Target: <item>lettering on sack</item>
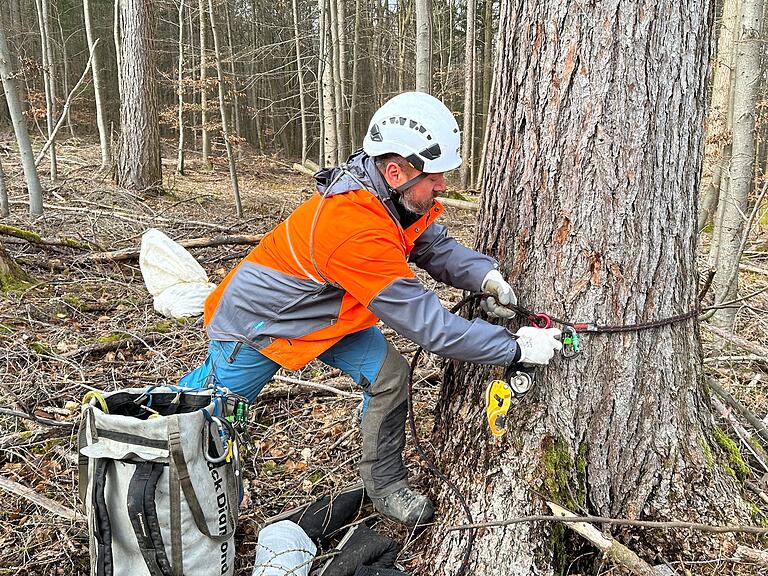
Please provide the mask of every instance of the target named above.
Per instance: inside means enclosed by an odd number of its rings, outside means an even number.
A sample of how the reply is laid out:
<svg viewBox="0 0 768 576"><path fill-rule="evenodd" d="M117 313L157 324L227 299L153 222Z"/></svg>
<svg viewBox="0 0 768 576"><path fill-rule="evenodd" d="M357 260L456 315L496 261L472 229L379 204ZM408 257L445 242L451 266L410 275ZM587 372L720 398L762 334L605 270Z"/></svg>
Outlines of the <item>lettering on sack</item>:
<svg viewBox="0 0 768 576"><path fill-rule="evenodd" d="M228 508L227 497L223 487L223 478L213 463L207 463L213 483L216 494L217 515L219 535L226 533L228 528L227 513ZM225 541L220 544L220 574L225 576L229 571L228 558L229 542Z"/></svg>

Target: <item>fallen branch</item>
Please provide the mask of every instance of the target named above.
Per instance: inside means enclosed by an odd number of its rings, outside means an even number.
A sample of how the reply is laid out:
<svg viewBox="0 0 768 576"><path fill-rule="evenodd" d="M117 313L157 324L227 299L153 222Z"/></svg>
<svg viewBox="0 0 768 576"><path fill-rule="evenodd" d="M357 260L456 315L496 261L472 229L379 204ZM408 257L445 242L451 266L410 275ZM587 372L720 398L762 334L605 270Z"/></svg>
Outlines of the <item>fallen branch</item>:
<svg viewBox="0 0 768 576"><path fill-rule="evenodd" d="M702 325L708 329L712 333L742 349L746 350L763 358L768 358L768 348L752 342L744 338L709 323L703 323Z"/></svg>
<svg viewBox="0 0 768 576"><path fill-rule="evenodd" d="M58 246L64 246L84 250L92 250L88 244L68 237L60 238L45 238L32 231L8 225L0 224L0 235L15 237L35 245Z"/></svg>
<svg viewBox="0 0 768 576"><path fill-rule="evenodd" d="M43 425L53 427L65 427L72 428L75 423L72 421L59 421L37 416L37 415L10 409L6 408L0 408L0 414L30 420Z"/></svg>
<svg viewBox="0 0 768 576"><path fill-rule="evenodd" d="M298 163L294 163L292 166L293 169L297 171L312 177L314 176L314 172L308 168Z"/></svg>
<svg viewBox="0 0 768 576"><path fill-rule="evenodd" d="M739 545L734 554L735 559L742 562L749 562L759 564L764 566L768 566L768 552L754 549L743 545Z"/></svg>
<svg viewBox="0 0 768 576"><path fill-rule="evenodd" d="M28 487L0 475L0 489L4 490L16 495L24 498L56 515L65 519L75 522L85 522L85 517L81 514L54 501L47 497L37 493L32 489Z"/></svg>
<svg viewBox="0 0 768 576"><path fill-rule="evenodd" d="M177 241L183 248L193 248L212 247L224 245L257 244L264 236L262 233L255 235L222 235L211 237L197 238ZM140 253L140 248L133 247L112 251L95 253L84 256L84 260L95 262L121 261L137 259Z"/></svg>
<svg viewBox="0 0 768 576"><path fill-rule="evenodd" d="M638 520L620 519L596 516L565 517L559 516L536 515L509 519L469 524L463 524L446 527L446 531L470 530L482 528L502 527L515 524L529 522L550 522L554 521L567 522L583 522L622 525L665 530L670 529L686 529L704 532L719 533L745 533L761 535L768 534L768 528L753 526L736 525L732 526L717 526L698 523L675 521L662 522Z"/></svg>
<svg viewBox="0 0 768 576"><path fill-rule="evenodd" d="M582 522L571 522L567 526L582 536L602 551L604 555L639 576L658 576L657 572L646 562L630 549L615 540L607 538L597 529L590 524ZM546 503L555 515L570 518L576 518L575 514L551 502Z"/></svg>
<svg viewBox="0 0 768 576"><path fill-rule="evenodd" d="M753 426L763 441L768 442L768 429L763 422L735 398L715 380L709 376L705 376L705 381L708 386L729 405L732 407Z"/></svg>
<svg viewBox="0 0 768 576"><path fill-rule="evenodd" d="M126 334L125 338L108 342L94 343L60 355L63 358L69 358L94 353L99 354L135 346L147 346L161 340L166 335L158 333L140 335L136 336Z"/></svg>
<svg viewBox="0 0 768 576"><path fill-rule="evenodd" d="M463 209L474 210L479 210L479 204L475 202L466 201L449 198L439 198L438 200L441 204L445 206Z"/></svg>

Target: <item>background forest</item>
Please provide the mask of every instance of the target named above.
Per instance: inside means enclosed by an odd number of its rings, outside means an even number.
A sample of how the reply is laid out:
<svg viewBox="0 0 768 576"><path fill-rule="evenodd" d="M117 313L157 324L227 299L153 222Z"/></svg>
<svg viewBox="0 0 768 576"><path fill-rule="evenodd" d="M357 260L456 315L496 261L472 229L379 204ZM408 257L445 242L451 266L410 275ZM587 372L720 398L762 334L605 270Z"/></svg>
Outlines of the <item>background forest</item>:
<svg viewBox="0 0 768 576"><path fill-rule="evenodd" d="M390 97L405 90L426 90L446 102L462 128L464 165L451 178L446 220L452 234L472 246L484 241L475 216L493 193L483 185L501 169L486 152L494 116L517 78L500 75L501 23L531 8L521 0L271 0L0 0L0 280L0 488L9 494L0 516L0 574L87 574L87 534L76 513L76 457L71 428L85 391L174 382L203 358L206 344L200 321L172 322L156 315L136 264L141 233L154 226L191 249L214 283L314 189L310 175L318 166L339 164L360 145L371 113ZM698 199L698 265L702 283L710 268L715 274L701 326L705 378L715 419L709 456L737 486L752 526L768 526L768 347L768 55L763 0L721 0L707 5L710 64L707 85L705 135ZM280 373L252 412L252 445L245 464L246 488L238 536L238 574L249 574L259 523L266 517L355 481L359 445L348 421L360 394L339 372L315 362L299 373ZM635 549L643 558L676 574L763 574L768 570L765 536L740 536L719 548L677 549L672 558L654 548L661 537ZM562 574L622 574L626 568L572 537L557 569ZM439 401L443 364L431 356L417 371L419 430L426 438L433 434L432 410ZM383 529L405 545L399 561L415 574L430 574L426 540L386 522ZM421 275L448 308L462 295ZM409 462L426 488L431 481L413 453ZM402 352L413 353L414 344L384 329ZM632 548L638 533L613 533ZM543 66L531 57L531 74ZM464 521L457 511L448 521Z"/></svg>

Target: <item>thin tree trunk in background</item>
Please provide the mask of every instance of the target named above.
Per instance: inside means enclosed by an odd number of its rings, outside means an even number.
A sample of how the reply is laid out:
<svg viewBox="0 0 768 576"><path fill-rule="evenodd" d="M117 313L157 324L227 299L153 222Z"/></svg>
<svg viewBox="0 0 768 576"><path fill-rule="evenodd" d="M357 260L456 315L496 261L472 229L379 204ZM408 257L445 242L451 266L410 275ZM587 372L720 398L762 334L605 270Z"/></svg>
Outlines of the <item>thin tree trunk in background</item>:
<svg viewBox="0 0 768 576"><path fill-rule="evenodd" d="M241 136L241 124L239 98L238 77L236 71L232 35L232 29L231 24L230 11L227 2L224 3L227 29L227 41L229 50L230 66L230 72L232 79L232 106L234 122L234 132L237 137Z"/></svg>
<svg viewBox="0 0 768 576"><path fill-rule="evenodd" d="M153 6L145 0L120 0L121 56L122 61L120 118L121 124L116 173L118 185L127 189L141 191L153 191L162 188L161 156L157 96L155 76L153 37Z"/></svg>
<svg viewBox="0 0 768 576"><path fill-rule="evenodd" d="M69 61L70 59L67 47L67 40L65 37L63 28L61 24L61 19L59 14L56 19L61 41L63 72L63 84L64 94L69 94ZM71 107L66 109L66 121L71 137L75 137L73 126L71 119Z"/></svg>
<svg viewBox="0 0 768 576"><path fill-rule="evenodd" d="M702 176L698 221L698 230L702 230L712 217L718 204L723 172L727 170L727 164L730 160L730 154L725 155L725 148L730 149L732 139L730 118L734 72L734 47L737 35L738 0L724 0L716 56L713 66L713 80L711 96L706 125L706 143Z"/></svg>
<svg viewBox="0 0 768 576"><path fill-rule="evenodd" d="M118 97L120 97L120 88L122 84L122 57L120 19L120 0L114 0L113 23L113 42L115 47L115 51L117 74ZM111 139L110 137L110 150L111 148ZM94 65L94 71L96 68Z"/></svg>
<svg viewBox="0 0 768 576"><path fill-rule="evenodd" d="M325 31L326 27L325 20L326 19L325 0L318 0L318 23L319 41L317 77L317 96L319 128L318 153L318 163L321 167L326 165L326 123L324 77L326 64L324 56L326 51L326 36Z"/></svg>
<svg viewBox="0 0 768 576"><path fill-rule="evenodd" d="M264 152L265 146L262 127L261 129L261 114L259 109L258 90L259 83L256 57L259 52L260 46L256 25L257 19L256 0L251 0L252 22L251 32L252 34L252 44L253 54L251 62L251 89L249 93L251 100L251 106L253 109L253 116L257 139L257 149L260 154Z"/></svg>
<svg viewBox="0 0 768 576"><path fill-rule="evenodd" d="M348 55L346 37L346 23L347 19L346 0L337 0L338 4L338 15L337 19L338 29L339 53L338 67L339 69L339 88L341 107L338 108L337 113L339 148L339 163L345 162L351 152L349 137L349 125L348 94L347 90L348 84L347 69Z"/></svg>
<svg viewBox="0 0 768 576"><path fill-rule="evenodd" d="M221 61L220 43L216 23L215 15L213 7L213 0L208 0L209 13L214 47L215 60L218 79L219 102L223 137L228 159L229 169L237 216L242 219L243 213L240 195L234 155L231 146L225 98L225 93L224 76Z"/></svg>
<svg viewBox="0 0 768 576"><path fill-rule="evenodd" d="M9 30L19 30L21 25L20 9L19 4L19 0L10 0L10 23Z"/></svg>
<svg viewBox="0 0 768 576"><path fill-rule="evenodd" d="M301 134L302 143L301 148L301 161L303 166L307 158L307 128L305 98L305 93L303 69L301 55L300 39L298 19L298 4L297 0L292 0L293 21L294 27L295 53L299 87Z"/></svg>
<svg viewBox="0 0 768 576"><path fill-rule="evenodd" d="M751 190L755 153L754 133L758 90L760 77L760 59L761 27L763 20L763 0L742 0L735 69L735 81L733 89L733 136L732 155L730 164L728 194L719 198L722 208L719 212L710 252L710 265L716 268L716 274L712 285L716 300L720 302L734 299L738 291L738 267L741 256L741 247L745 216L749 211L748 197ZM713 324L726 329L733 329L737 309L729 308L716 311L712 319Z"/></svg>
<svg viewBox="0 0 768 576"><path fill-rule="evenodd" d="M198 139L196 127L198 124L198 116L194 106L196 103L196 92L194 89L194 83L195 73L198 69L196 61L196 51L193 18L193 7L191 2L187 4L187 37L189 38L187 59L190 71L188 83L192 89L190 103L193 106L188 115L190 130L193 139L192 144L192 149L197 150L198 144Z"/></svg>
<svg viewBox="0 0 768 576"><path fill-rule="evenodd" d="M202 152L202 160L204 169L211 169L212 167L209 157L210 155L210 138L208 130L208 117L207 110L208 106L207 83L206 31L206 13L205 0L198 0L199 20L200 71L201 116Z"/></svg>
<svg viewBox="0 0 768 576"><path fill-rule="evenodd" d="M485 0L485 9L483 21L484 28L483 31L484 42L483 53L482 76L482 89L481 112L480 123L481 121L482 131L480 135L481 141L485 141L485 130L487 126L487 121L491 87L493 74L493 54L494 54L492 29L493 29L492 16L492 10L493 0Z"/></svg>
<svg viewBox="0 0 768 576"><path fill-rule="evenodd" d="M178 100L178 127L179 133L176 172L182 176L184 173L184 158L185 130L183 114L184 108L184 47L183 43L184 29L184 0L180 0L179 4L178 19L179 30L178 35L178 86L177 90Z"/></svg>
<svg viewBox="0 0 768 576"><path fill-rule="evenodd" d="M110 139L106 123L101 82L101 73L99 51L98 47L94 49L94 37L92 27L92 19L90 11L90 0L83 0L84 20L87 40L89 49L92 53L92 60L91 71L92 75L95 101L97 125L99 134L101 157L101 170L109 169L112 165Z"/></svg>
<svg viewBox="0 0 768 576"><path fill-rule="evenodd" d="M52 135L56 114L55 77L54 66L49 38L48 8L47 4L49 0L35 0L37 10L43 62L43 78L45 90L47 135L49 139ZM57 168L56 147L54 142L49 148L50 172L50 179L53 183L58 180Z"/></svg>
<svg viewBox="0 0 768 576"><path fill-rule="evenodd" d="M335 164L341 164L346 158L346 133L344 127L344 86L341 78L346 74L342 71L345 65L342 61L342 39L344 35L343 23L339 20L343 17L340 13L343 9L343 0L330 0L330 8L331 44L330 58L333 75L333 89L335 106L336 140L336 159Z"/></svg>
<svg viewBox="0 0 768 576"><path fill-rule="evenodd" d="M329 17L326 0L318 0L323 6L321 10L321 20L323 24L323 51L320 59L322 68L324 131L324 158L322 164L326 166L332 166L338 164L338 147L336 113L336 101L335 97L332 56L333 52L331 41L331 32L332 24ZM335 0L330 0L331 5Z"/></svg>
<svg viewBox="0 0 768 576"><path fill-rule="evenodd" d="M354 150L361 145L357 130L358 114L357 110L358 106L359 74L358 62L360 55L359 44L360 46L360 28L361 20L362 0L355 0L355 13L352 66L351 91L349 113L349 139L351 150Z"/></svg>
<svg viewBox="0 0 768 576"><path fill-rule="evenodd" d="M496 66L499 60L499 56L502 40L497 37L497 42L492 55L489 73L491 78L491 82L489 88L489 96L487 104L485 123L483 130L482 149L480 157L480 163L477 176L476 188L479 192L482 188L485 180L485 175L488 145L490 137L490 127L493 120L493 111L492 107L494 94L496 89ZM500 21L506 16L502 13L499 17ZM506 6L502 1L502 9Z"/></svg>
<svg viewBox="0 0 768 576"><path fill-rule="evenodd" d="M0 217L6 217L10 214L9 208L9 204L6 185L5 180L5 174L3 170L2 164L2 160L0 157Z"/></svg>
<svg viewBox="0 0 768 576"><path fill-rule="evenodd" d="M431 0L415 0L416 28L416 83L415 87L416 91L424 92L430 94L432 93L431 83L433 74L432 69L432 17Z"/></svg>
<svg viewBox="0 0 768 576"><path fill-rule="evenodd" d="M471 168L471 157L473 144L472 127L472 103L474 98L473 83L475 64L475 10L476 0L467 0L466 30L465 45L464 90L462 143L461 155L463 160L460 170L460 189L467 190Z"/></svg>
<svg viewBox="0 0 768 576"><path fill-rule="evenodd" d="M43 213L42 190L28 133L26 120L21 105L16 80L16 75L11 64L11 57L7 42L2 15L0 15L0 75L9 112L13 125L29 195L29 210L32 215L38 215Z"/></svg>

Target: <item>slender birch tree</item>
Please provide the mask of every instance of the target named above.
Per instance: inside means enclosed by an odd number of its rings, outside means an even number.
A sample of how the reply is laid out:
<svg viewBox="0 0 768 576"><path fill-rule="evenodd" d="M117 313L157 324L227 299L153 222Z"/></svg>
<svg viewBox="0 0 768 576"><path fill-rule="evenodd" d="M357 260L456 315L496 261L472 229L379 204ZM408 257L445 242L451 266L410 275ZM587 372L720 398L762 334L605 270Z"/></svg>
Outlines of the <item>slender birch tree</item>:
<svg viewBox="0 0 768 576"><path fill-rule="evenodd" d="M198 0L199 24L200 75L199 73L201 106L202 159L204 168L209 169L212 167L209 157L210 155L210 137L208 127L208 109L207 76L206 19L206 9L205 0Z"/></svg>

